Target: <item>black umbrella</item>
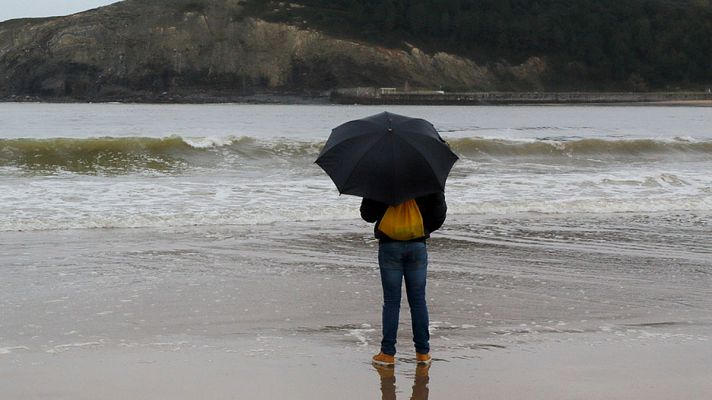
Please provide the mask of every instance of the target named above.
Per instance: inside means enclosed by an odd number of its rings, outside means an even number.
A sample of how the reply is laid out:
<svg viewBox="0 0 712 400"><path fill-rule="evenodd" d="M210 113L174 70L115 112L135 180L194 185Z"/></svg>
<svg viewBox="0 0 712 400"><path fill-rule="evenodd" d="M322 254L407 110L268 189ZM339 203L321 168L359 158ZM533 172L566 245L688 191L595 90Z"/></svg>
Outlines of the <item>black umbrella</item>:
<svg viewBox="0 0 712 400"><path fill-rule="evenodd" d="M317 159L316 163L329 175L336 185L340 193L355 195L393 205L399 204L408 199L443 191L448 174L458 158L441 137L430 122L420 119L384 112L379 114L345 123L334 129Z"/></svg>

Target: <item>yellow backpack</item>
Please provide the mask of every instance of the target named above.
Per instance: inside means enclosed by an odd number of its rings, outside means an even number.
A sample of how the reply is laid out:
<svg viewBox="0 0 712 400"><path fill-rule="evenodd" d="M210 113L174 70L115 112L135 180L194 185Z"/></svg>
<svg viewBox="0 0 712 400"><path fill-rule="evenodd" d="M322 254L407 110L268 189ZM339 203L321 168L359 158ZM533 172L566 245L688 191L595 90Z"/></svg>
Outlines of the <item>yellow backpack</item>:
<svg viewBox="0 0 712 400"><path fill-rule="evenodd" d="M402 241L411 240L425 236L424 226L422 216L415 200L411 199L395 206L389 206L379 224L377 229L392 239Z"/></svg>

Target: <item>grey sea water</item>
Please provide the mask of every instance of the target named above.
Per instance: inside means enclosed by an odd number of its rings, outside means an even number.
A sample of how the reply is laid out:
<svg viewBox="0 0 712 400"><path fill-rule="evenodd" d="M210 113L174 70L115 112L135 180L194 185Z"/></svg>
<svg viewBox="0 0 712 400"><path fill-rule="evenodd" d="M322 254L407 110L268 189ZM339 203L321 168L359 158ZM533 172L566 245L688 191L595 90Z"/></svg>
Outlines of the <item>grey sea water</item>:
<svg viewBox="0 0 712 400"><path fill-rule="evenodd" d="M330 106L218 105L28 104L0 104L0 214L0 231L245 224L357 218L358 199L339 195L326 176L313 162L332 128L341 123L383 111L384 107ZM460 156L446 187L452 215L505 215L521 212L556 214L576 213L712 211L712 110L706 107L409 107L388 107L388 111L429 119Z"/></svg>

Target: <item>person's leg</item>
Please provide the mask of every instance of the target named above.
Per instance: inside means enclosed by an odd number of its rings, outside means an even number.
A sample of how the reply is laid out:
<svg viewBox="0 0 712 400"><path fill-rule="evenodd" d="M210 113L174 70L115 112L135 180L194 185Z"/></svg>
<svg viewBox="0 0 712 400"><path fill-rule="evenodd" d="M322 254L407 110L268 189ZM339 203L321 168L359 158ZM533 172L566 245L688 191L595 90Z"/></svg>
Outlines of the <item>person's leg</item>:
<svg viewBox="0 0 712 400"><path fill-rule="evenodd" d="M408 301L410 308L414 343L417 352L423 354L429 353L429 330L428 332L429 319L426 298L427 256L426 246L424 242L410 242L404 261L404 274Z"/></svg>
<svg viewBox="0 0 712 400"><path fill-rule="evenodd" d="M381 344L381 350L384 354L395 355L396 351L395 347L396 343L401 297L401 289L403 277L403 272L401 243L382 243L379 247L379 263L384 300L382 314L383 338Z"/></svg>

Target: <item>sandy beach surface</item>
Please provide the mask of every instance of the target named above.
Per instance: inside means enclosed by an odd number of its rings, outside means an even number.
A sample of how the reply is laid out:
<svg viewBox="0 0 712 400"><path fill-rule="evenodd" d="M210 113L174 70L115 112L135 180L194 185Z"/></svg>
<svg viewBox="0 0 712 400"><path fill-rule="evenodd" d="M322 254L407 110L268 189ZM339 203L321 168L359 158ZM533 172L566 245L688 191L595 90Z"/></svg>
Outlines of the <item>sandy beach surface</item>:
<svg viewBox="0 0 712 400"><path fill-rule="evenodd" d="M709 244L710 216L698 214L627 214L550 216L531 214L500 216L451 215L444 230L430 239L429 301L434 362L429 371L417 370L413 361L407 303L402 305L398 361L393 377L383 376L370 364L370 356L378 351L381 295L371 226L356 220L199 227L0 232L0 391L3 399L362 399L366 398L401 399L700 399L712 397L712 314L712 248Z"/></svg>
<svg viewBox="0 0 712 400"><path fill-rule="evenodd" d="M428 379L419 379L417 366L400 359L392 379L381 377L378 371L366 361L371 349L342 346L328 346L294 338L272 337L216 343L210 342L184 349L167 346L163 348L103 349L71 350L61 355L27 354L18 361L1 367L3 398L14 399L275 399L283 398L302 399L479 399L706 399L712 391L709 344L702 341L639 339L616 340L588 336L567 340L551 339L553 343L521 344L509 348L465 353L449 350L440 353L428 372ZM259 347L263 354L256 356L242 349Z"/></svg>

